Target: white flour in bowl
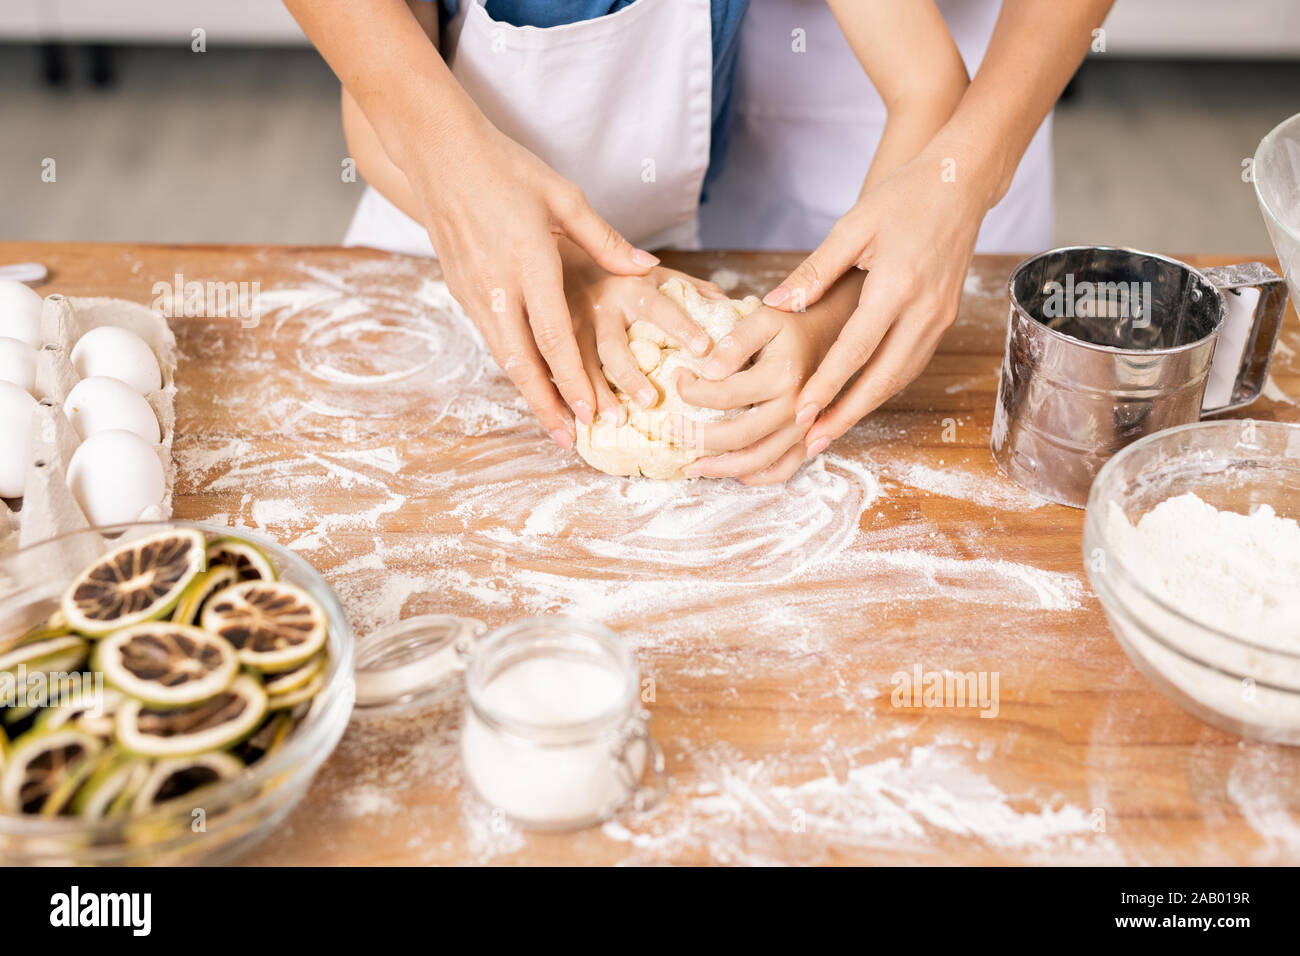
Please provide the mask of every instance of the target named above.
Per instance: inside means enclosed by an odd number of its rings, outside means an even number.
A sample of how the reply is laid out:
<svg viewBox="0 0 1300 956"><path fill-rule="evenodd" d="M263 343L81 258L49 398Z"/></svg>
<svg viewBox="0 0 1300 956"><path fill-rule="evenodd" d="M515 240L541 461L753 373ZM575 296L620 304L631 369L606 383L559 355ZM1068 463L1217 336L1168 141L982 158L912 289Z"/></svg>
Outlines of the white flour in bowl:
<svg viewBox="0 0 1300 956"><path fill-rule="evenodd" d="M1116 503L1111 505L1108 530L1118 561L1150 592L1197 621L1221 631L1281 649L1300 651L1300 527L1295 520L1279 517L1271 506L1262 505L1249 515L1219 510L1190 493L1166 499L1146 514L1133 526Z"/></svg>

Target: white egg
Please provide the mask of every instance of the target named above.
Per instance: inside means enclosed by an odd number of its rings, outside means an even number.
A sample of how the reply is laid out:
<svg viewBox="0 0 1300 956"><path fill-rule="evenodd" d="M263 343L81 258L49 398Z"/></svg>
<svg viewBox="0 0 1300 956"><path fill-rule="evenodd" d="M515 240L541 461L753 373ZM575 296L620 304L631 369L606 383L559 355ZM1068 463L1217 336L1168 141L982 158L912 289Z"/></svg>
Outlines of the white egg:
<svg viewBox="0 0 1300 956"><path fill-rule="evenodd" d="M15 338L33 347L40 347L40 321L43 303L42 296L23 283L13 280L0 280L0 336Z"/></svg>
<svg viewBox="0 0 1300 956"><path fill-rule="evenodd" d="M37 350L24 341L5 336L0 336L0 381L9 382L31 393L34 387Z"/></svg>
<svg viewBox="0 0 1300 956"><path fill-rule="evenodd" d="M80 381L71 389L64 405L65 414L83 440L102 431L118 429L132 432L151 444L157 444L161 438L159 424L152 408L142 395L120 380L103 376L93 376Z"/></svg>
<svg viewBox="0 0 1300 956"><path fill-rule="evenodd" d="M74 452L68 467L68 485L90 523L96 527L137 521L145 511L160 504L165 494L165 478L161 461L152 447L136 434L122 430L109 430L90 436Z"/></svg>
<svg viewBox="0 0 1300 956"><path fill-rule="evenodd" d="M24 492L31 452L33 412L37 404L35 399L23 389L9 382L0 382L0 497L11 498L21 497Z"/></svg>
<svg viewBox="0 0 1300 956"><path fill-rule="evenodd" d="M156 357L146 342L128 330L113 326L101 326L88 331L75 345L71 354L72 363L81 377L105 376L122 380L142 394L159 390L162 384L160 368Z"/></svg>

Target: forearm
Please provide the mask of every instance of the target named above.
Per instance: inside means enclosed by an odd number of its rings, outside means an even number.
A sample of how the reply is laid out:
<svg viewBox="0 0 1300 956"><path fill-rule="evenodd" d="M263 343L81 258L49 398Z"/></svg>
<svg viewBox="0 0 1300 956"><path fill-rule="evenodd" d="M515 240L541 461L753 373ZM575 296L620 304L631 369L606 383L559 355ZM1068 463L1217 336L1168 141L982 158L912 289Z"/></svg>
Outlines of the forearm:
<svg viewBox="0 0 1300 956"><path fill-rule="evenodd" d="M926 155L951 170L956 182L970 186L973 198L987 210L1004 196L1028 145L1087 52L1094 29L1100 26L1115 0L1005 0L984 60L954 113L927 148Z"/></svg>
<svg viewBox="0 0 1300 956"><path fill-rule="evenodd" d="M344 133L351 156L365 180L408 216L420 221L423 211L420 203L406 176L388 156L372 126L348 91L344 89L342 93L342 113Z"/></svg>
<svg viewBox="0 0 1300 956"><path fill-rule="evenodd" d="M460 130L486 121L451 73L419 19L403 0L284 0L287 7L340 80L386 155L400 170L409 168L417 161L426 166L436 165L440 158L451 166Z"/></svg>
<svg viewBox="0 0 1300 956"><path fill-rule="evenodd" d="M919 102L911 106L892 109L889 115L860 192L865 193L900 167L918 156L950 119L961 97L965 84L961 85L950 98Z"/></svg>
<svg viewBox="0 0 1300 956"><path fill-rule="evenodd" d="M893 0L887 3L864 3L859 0L830 0L830 7L844 35L887 109L887 120L863 187L863 192L918 155L953 114L968 86L969 78L959 52L944 21L933 0Z"/></svg>

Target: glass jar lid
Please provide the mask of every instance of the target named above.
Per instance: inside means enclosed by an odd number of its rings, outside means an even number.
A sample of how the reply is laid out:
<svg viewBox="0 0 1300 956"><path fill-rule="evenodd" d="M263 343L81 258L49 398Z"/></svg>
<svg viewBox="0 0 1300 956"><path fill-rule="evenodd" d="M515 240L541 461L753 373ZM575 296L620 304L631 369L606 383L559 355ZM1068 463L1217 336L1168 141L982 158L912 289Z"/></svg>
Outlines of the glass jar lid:
<svg viewBox="0 0 1300 956"><path fill-rule="evenodd" d="M426 707L448 698L458 690L475 645L488 631L487 625L477 619L444 614L414 617L380 629L358 641L355 676L357 712L370 715L386 715Z"/></svg>

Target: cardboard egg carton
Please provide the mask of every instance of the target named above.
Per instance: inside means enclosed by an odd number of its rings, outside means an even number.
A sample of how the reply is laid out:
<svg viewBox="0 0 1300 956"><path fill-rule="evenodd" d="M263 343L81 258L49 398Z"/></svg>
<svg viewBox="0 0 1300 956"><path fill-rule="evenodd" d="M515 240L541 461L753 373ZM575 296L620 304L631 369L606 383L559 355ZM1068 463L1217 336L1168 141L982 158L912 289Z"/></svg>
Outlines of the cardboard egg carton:
<svg viewBox="0 0 1300 956"><path fill-rule="evenodd" d="M165 319L143 305L119 299L66 297L55 294L44 299L34 395L37 400L30 460L24 498L16 500L0 499L0 555L55 536L82 530L91 526L67 484L67 471L72 455L82 440L64 413L65 400L80 378L71 361L72 349L84 333L101 326L117 326L135 333L149 345L158 360L162 374L162 388L145 396L158 418L162 440L154 447L163 465L166 491L162 503L140 516L140 520L161 520L170 517L175 473L173 461L175 374L177 359L176 340Z"/></svg>

